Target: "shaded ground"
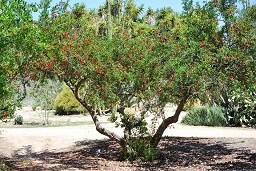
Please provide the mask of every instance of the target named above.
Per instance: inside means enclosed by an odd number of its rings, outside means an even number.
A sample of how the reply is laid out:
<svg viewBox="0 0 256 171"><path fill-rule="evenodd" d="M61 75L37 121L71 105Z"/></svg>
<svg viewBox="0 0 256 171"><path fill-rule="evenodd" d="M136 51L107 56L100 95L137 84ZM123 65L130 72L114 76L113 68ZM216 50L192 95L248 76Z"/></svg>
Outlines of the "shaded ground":
<svg viewBox="0 0 256 171"><path fill-rule="evenodd" d="M256 129L240 128L200 127L187 126L177 123L168 128L165 133L166 137L163 138L159 146L159 153L156 161L150 162L137 161L132 163L125 161L120 161L119 150L119 146L112 141L107 140L100 134L96 131L94 126L91 122L91 118L80 115L59 117L61 116L51 116L50 120L52 125L57 125L60 127L41 127L36 125L30 126L30 123L41 123L39 114L28 109L19 112L23 115L27 125L22 126L12 125L14 123L10 123L3 125L0 124L0 171L5 170L14 170L25 171L30 170L41 171L59 171L63 170L67 171L80 170L159 170L248 170L256 170ZM122 136L123 132L122 129L115 128L113 124L107 122L107 117L99 117L104 126ZM80 126L74 126L78 121ZM98 149L100 152L97 156Z"/></svg>
<svg viewBox="0 0 256 171"><path fill-rule="evenodd" d="M246 145L250 143L255 143L255 139L237 139L227 138L200 138L164 137L159 146L159 150L158 159L152 162L147 162L137 161L132 163L120 161L119 150L119 146L112 141L106 140L88 140L76 142L77 149L63 152L43 152L35 153L31 151L30 146L19 149L27 152L21 156L17 150L11 158L4 157L5 164L13 170L42 170L46 171L73 170L167 170L245 170L256 170L256 146L250 146L249 149ZM100 148L100 153L97 154Z"/></svg>

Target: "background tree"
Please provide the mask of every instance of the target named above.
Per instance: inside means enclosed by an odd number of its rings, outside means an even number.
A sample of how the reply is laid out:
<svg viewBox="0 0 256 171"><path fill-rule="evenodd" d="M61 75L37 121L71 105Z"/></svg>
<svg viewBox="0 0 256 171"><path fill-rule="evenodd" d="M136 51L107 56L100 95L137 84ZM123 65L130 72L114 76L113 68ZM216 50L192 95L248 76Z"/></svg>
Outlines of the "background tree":
<svg viewBox="0 0 256 171"><path fill-rule="evenodd" d="M60 92L61 88L61 83L55 80L48 79L44 81L46 82L41 82L37 81L32 84L34 84L33 88L29 90L28 96L31 103L32 108L34 111L38 108L36 107L40 107L40 110L44 112L40 116L44 125L49 125L49 112L55 109L54 107L54 103L57 96Z"/></svg>
<svg viewBox="0 0 256 171"><path fill-rule="evenodd" d="M127 0L126 4L125 5L125 15L131 19L133 21L134 21L138 20L139 16L143 13L144 9L144 5L141 5L137 7L137 6L134 1L135 0Z"/></svg>
<svg viewBox="0 0 256 171"><path fill-rule="evenodd" d="M32 20L31 11L36 10L35 5L27 3L21 0L17 2L18 1L12 1L4 0L0 2L0 18L1 22L0 37L0 76L0 119L4 113L10 118L13 116L15 108L21 101L25 97L26 93L25 85L27 81L27 77L24 73L25 68L19 67L24 64L25 61L19 57L26 48L30 50L32 43L30 35L31 32L35 31L35 24Z"/></svg>
<svg viewBox="0 0 256 171"><path fill-rule="evenodd" d="M158 26L160 27L162 31L170 31L171 29L175 27L175 20L174 15L175 15L172 9L169 7L170 8L166 8L160 9L156 17L156 21Z"/></svg>
<svg viewBox="0 0 256 171"><path fill-rule="evenodd" d="M147 12L146 13L145 20L146 18L146 23L150 25L151 26L154 24L155 18L156 13L155 12L152 8L148 8Z"/></svg>

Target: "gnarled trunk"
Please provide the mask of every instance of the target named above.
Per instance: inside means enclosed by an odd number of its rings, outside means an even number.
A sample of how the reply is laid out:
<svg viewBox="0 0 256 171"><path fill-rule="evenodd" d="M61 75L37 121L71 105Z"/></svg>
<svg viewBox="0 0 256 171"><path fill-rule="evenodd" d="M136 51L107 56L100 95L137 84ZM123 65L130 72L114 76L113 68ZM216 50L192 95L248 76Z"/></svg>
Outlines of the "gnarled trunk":
<svg viewBox="0 0 256 171"><path fill-rule="evenodd" d="M92 109L88 110L90 114L95 125L96 129L99 133L104 135L108 137L112 140L116 141L122 148L125 148L126 143L124 139L124 138L121 137L115 133L103 127L98 119L97 113L96 110Z"/></svg>
<svg viewBox="0 0 256 171"><path fill-rule="evenodd" d="M69 81L65 80L64 80L67 85L69 86L73 93L76 99L84 106L91 116L96 128L96 129L99 133L108 137L112 140L116 141L123 149L125 149L126 143L125 139L121 137L115 133L103 127L98 119L97 113L98 115L97 109L96 109L91 105L86 102L85 98L83 99L80 97L78 91L80 87L85 81L85 79L82 79L84 80L80 80L74 87Z"/></svg>
<svg viewBox="0 0 256 171"><path fill-rule="evenodd" d="M176 123L178 120L179 116L182 111L186 101L188 99L189 95L185 95L183 99L180 102L176 110L174 115L163 120L161 124L159 126L156 132L152 138L150 143L151 147L156 148L160 141L164 132L169 125L173 123Z"/></svg>

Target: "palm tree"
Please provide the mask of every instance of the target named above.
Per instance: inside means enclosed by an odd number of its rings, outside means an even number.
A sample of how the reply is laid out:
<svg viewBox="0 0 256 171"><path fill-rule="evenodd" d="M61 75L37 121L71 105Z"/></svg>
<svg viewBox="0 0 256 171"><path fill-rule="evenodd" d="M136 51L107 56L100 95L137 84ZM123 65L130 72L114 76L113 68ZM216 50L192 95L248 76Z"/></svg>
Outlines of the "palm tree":
<svg viewBox="0 0 256 171"><path fill-rule="evenodd" d="M133 0L128 0L126 4L125 5L125 10L126 16L130 16L128 17L132 19L132 21L136 21L143 12L144 10L144 5L141 5L137 7Z"/></svg>
<svg viewBox="0 0 256 171"><path fill-rule="evenodd" d="M150 25L151 26L154 24L155 18L156 13L155 12L152 8L148 8L147 12L146 13L145 20L146 18L146 23Z"/></svg>
<svg viewBox="0 0 256 171"><path fill-rule="evenodd" d="M160 9L158 13L157 12L156 21L157 26L159 26L163 31L167 31L175 27L175 14L171 8L169 6L168 8L164 8Z"/></svg>
<svg viewBox="0 0 256 171"><path fill-rule="evenodd" d="M111 14L113 17L118 19L118 23L120 23L122 14L122 4L121 0L114 0L111 4Z"/></svg>

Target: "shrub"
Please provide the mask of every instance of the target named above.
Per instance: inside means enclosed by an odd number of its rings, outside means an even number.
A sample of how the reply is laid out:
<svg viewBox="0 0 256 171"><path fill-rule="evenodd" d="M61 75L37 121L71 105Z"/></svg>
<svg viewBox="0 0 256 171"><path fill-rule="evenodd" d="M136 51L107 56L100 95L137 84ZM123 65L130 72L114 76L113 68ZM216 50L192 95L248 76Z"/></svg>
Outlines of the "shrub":
<svg viewBox="0 0 256 171"><path fill-rule="evenodd" d="M71 90L68 86L64 84L62 87L62 91L57 95L54 106L55 106L56 114L61 115L66 115L82 113L86 112L86 110L77 100Z"/></svg>
<svg viewBox="0 0 256 171"><path fill-rule="evenodd" d="M236 92L235 91L229 99L229 104L225 106L227 106L227 112L228 124L231 126L244 126L256 128L256 106L255 93L251 92L252 93Z"/></svg>
<svg viewBox="0 0 256 171"><path fill-rule="evenodd" d="M144 161L152 161L157 158L158 152L158 150L150 146L149 140L150 142L150 137L138 138L132 137L131 139L127 141L127 144L129 147L125 153L125 151L121 151L121 157L124 159L128 159L126 160L132 161L136 159L141 159Z"/></svg>
<svg viewBox="0 0 256 171"><path fill-rule="evenodd" d="M23 123L23 117L20 115L16 115L14 121L15 121L15 125L22 125Z"/></svg>
<svg viewBox="0 0 256 171"><path fill-rule="evenodd" d="M222 107L212 106L214 107L204 106L206 107L195 108L187 112L189 113L182 119L182 123L189 125L202 126L226 126L227 124L227 120L225 115L225 111Z"/></svg>
<svg viewBox="0 0 256 171"><path fill-rule="evenodd" d="M35 111L37 108L39 106L41 110L44 110L44 112L41 112L40 116L41 116L43 123L43 125L48 125L49 123L49 110L54 110L54 102L59 92L60 92L62 83L59 81L52 79L48 79L44 82L35 81L34 88L32 88L29 93L29 94L33 111Z"/></svg>
<svg viewBox="0 0 256 171"><path fill-rule="evenodd" d="M38 81L35 82L34 87L29 90L29 97L31 101L31 103L30 101L33 110L35 111L37 107L39 107L43 110L47 111L48 110L54 110L54 102L58 93L60 93L62 83L60 81L48 79L46 81L42 83Z"/></svg>

